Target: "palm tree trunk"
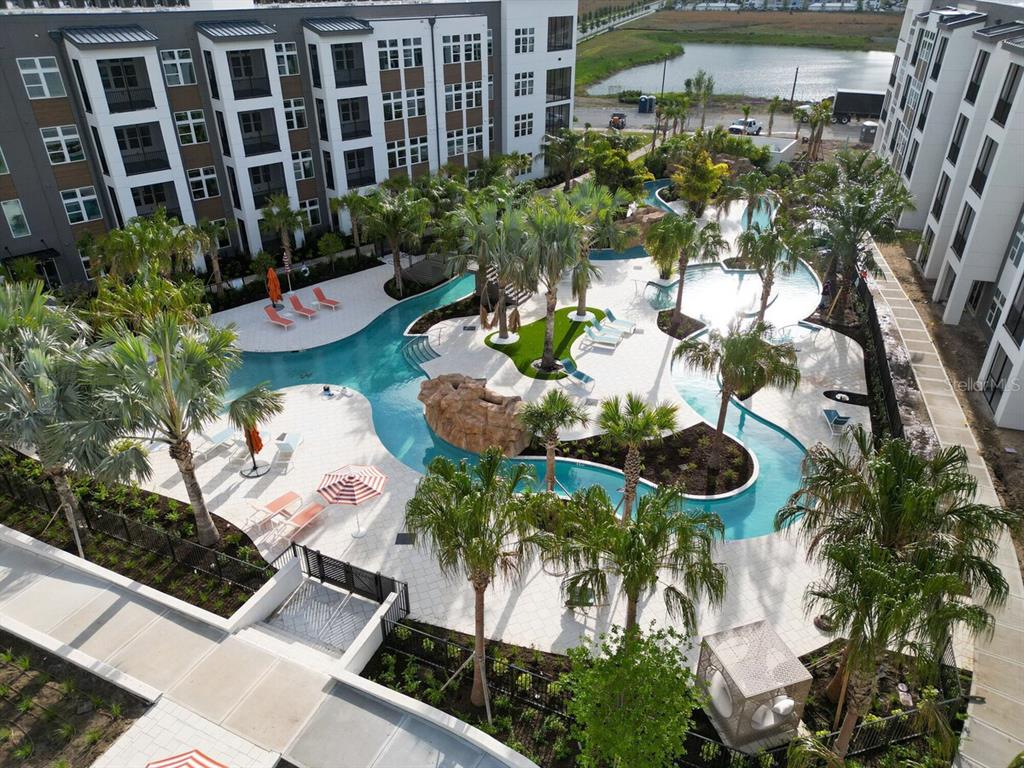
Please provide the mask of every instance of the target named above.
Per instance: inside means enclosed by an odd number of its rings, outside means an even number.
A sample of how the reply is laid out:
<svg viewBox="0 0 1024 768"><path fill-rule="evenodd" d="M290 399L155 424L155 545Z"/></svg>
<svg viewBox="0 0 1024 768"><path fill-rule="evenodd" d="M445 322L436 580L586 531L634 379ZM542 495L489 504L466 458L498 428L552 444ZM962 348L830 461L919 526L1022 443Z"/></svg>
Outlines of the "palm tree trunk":
<svg viewBox="0 0 1024 768"><path fill-rule="evenodd" d="M499 331L499 338L503 339L507 339L509 335L507 318L506 313L506 305L505 286L499 282L498 287L498 295L496 313L498 315Z"/></svg>
<svg viewBox="0 0 1024 768"><path fill-rule="evenodd" d="M282 249L286 257L286 261L287 265L286 270L286 274L288 286L288 291L292 292L290 277L292 258L292 252L290 238L287 228L282 228L280 232L282 243Z"/></svg>
<svg viewBox="0 0 1024 768"><path fill-rule="evenodd" d="M582 317L586 315L587 309L587 286L584 284L579 286L577 293L577 306L576 313L577 317Z"/></svg>
<svg viewBox="0 0 1024 768"><path fill-rule="evenodd" d="M854 674L850 681L846 712L840 730L833 747L834 752L841 758L845 758L849 750L855 727L861 713L872 699L874 692L874 677L867 681Z"/></svg>
<svg viewBox="0 0 1024 768"><path fill-rule="evenodd" d="M652 151L656 148L657 143L658 129L657 124L657 120L656 120L652 136L652 143L651 147Z"/></svg>
<svg viewBox="0 0 1024 768"><path fill-rule="evenodd" d="M642 461L639 449L632 445L627 450L624 467L623 511L621 520L624 525L630 521L634 501L640 475Z"/></svg>
<svg viewBox="0 0 1024 768"><path fill-rule="evenodd" d="M774 113L769 113L769 120L767 128L767 135L771 138L773 131Z"/></svg>
<svg viewBox="0 0 1024 768"><path fill-rule="evenodd" d="M470 699L473 706L482 707L485 703L485 687L483 673L485 658L484 614L485 596L488 580L482 576L473 580L475 605L474 674Z"/></svg>
<svg viewBox="0 0 1024 768"><path fill-rule="evenodd" d="M206 506L201 487L196 476L193 452L188 439L181 439L170 447L170 455L175 460L185 486L194 515L200 544L209 547L215 546L220 539L220 535Z"/></svg>
<svg viewBox="0 0 1024 768"><path fill-rule="evenodd" d="M361 255L361 241L359 225L358 225L356 217L352 215L351 210L350 211L350 219L355 248L357 257Z"/></svg>
<svg viewBox="0 0 1024 768"><path fill-rule="evenodd" d="M550 493L554 492L556 467L556 460L557 434L553 438L549 436L546 442L546 461L545 476L546 490Z"/></svg>
<svg viewBox="0 0 1024 768"><path fill-rule="evenodd" d="M209 254L211 263L212 276L215 292L219 295L223 293L223 282L220 265L217 245L216 242L211 249Z"/></svg>
<svg viewBox="0 0 1024 768"><path fill-rule="evenodd" d="M66 475L64 469L60 467L46 469L47 473L51 479L67 523L74 537L78 556L85 559L82 541L88 537L88 529L80 510L77 498L72 491Z"/></svg>
<svg viewBox="0 0 1024 768"><path fill-rule="evenodd" d="M626 594L626 608L625 629L627 633L637 628L638 624L637 616L638 610L638 599L636 595Z"/></svg>
<svg viewBox="0 0 1024 768"><path fill-rule="evenodd" d="M774 275L770 273L762 277L762 288L759 309L757 317L757 323L763 323L770 295L774 280Z"/></svg>
<svg viewBox="0 0 1024 768"><path fill-rule="evenodd" d="M672 322L672 328L674 332L682 323L682 313L681 309L685 280L686 270L688 262L688 258L681 256L679 260L679 278L677 288L676 298Z"/></svg>
<svg viewBox="0 0 1024 768"><path fill-rule="evenodd" d="M393 241L390 244L392 255L395 286L396 292L399 297L403 297L404 291L400 258L400 250L397 243Z"/></svg>
<svg viewBox="0 0 1024 768"><path fill-rule="evenodd" d="M702 100L701 119L700 130L703 131L705 127L706 114L706 110L707 102Z"/></svg>
<svg viewBox="0 0 1024 768"><path fill-rule="evenodd" d="M554 322L557 303L557 289L552 288L546 292L546 316L544 346L541 367L545 370L553 370L555 366L553 344Z"/></svg>
<svg viewBox="0 0 1024 768"><path fill-rule="evenodd" d="M727 387L723 386L722 395L719 413L716 425L716 434L712 441L711 452L708 462L708 469L715 472L719 469L720 463L721 449L724 438L724 430L730 398L732 393Z"/></svg>

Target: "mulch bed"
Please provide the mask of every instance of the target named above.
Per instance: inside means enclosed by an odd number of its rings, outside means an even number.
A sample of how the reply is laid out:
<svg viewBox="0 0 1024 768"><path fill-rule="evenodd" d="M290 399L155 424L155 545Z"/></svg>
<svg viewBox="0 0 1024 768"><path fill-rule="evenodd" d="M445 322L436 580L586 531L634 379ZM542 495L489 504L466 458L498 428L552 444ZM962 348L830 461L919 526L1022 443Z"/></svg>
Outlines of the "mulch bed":
<svg viewBox="0 0 1024 768"><path fill-rule="evenodd" d="M709 495L725 493L739 488L749 480L753 472L754 463L749 451L725 434L722 452L722 466L717 474L709 474L707 463L715 430L708 424L701 422L693 426L665 437L659 441L648 443L641 452L643 464L641 476L651 482L680 485L688 494ZM625 450L612 447L602 435L563 442L558 454L567 457L590 461L621 468L625 460ZM523 453L529 455L544 455L544 447L535 440Z"/></svg>
<svg viewBox="0 0 1024 768"><path fill-rule="evenodd" d="M410 327L408 332L412 334L425 334L435 325L446 320L460 318L476 318L479 313L479 299L475 292L470 295L451 303L428 312L418 318ZM494 307L496 305L497 297L497 290L493 285L489 285L489 296Z"/></svg>
<svg viewBox="0 0 1024 768"><path fill-rule="evenodd" d="M145 712L148 706L146 702L87 672L0 630L0 765L46 766L56 768L73 768L90 765Z"/></svg>
<svg viewBox="0 0 1024 768"><path fill-rule="evenodd" d="M680 324L674 331L672 328L672 317L675 310L670 309L659 312L657 319L658 328L663 332L677 339L683 339L704 328L705 324L701 321L693 318L684 313Z"/></svg>
<svg viewBox="0 0 1024 768"><path fill-rule="evenodd" d="M400 296L396 290L394 276L384 284L383 289L388 296L394 299L399 300L411 297L425 292L445 282L449 278L443 277L436 282L426 283L422 283L414 280L404 275L403 280L403 292Z"/></svg>

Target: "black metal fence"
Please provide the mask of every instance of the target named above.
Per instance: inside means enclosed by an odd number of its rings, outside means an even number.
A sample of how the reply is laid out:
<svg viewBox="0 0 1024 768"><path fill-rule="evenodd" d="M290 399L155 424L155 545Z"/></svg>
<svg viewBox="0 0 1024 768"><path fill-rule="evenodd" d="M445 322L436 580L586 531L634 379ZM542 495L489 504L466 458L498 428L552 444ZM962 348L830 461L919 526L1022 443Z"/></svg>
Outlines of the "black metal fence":
<svg viewBox="0 0 1024 768"><path fill-rule="evenodd" d="M397 579L364 569L347 562L336 559L299 544L292 543L290 550L300 560L303 573L324 583L328 583L382 604L391 593L397 593L404 612L402 618L409 613L409 602L407 585Z"/></svg>
<svg viewBox="0 0 1024 768"><path fill-rule="evenodd" d="M873 349L873 359L878 379L877 384L881 392L888 424L893 437L902 438L904 434L902 419L886 352L885 341L882 334L873 297L865 280L859 278L856 282L857 295L865 308L867 329Z"/></svg>

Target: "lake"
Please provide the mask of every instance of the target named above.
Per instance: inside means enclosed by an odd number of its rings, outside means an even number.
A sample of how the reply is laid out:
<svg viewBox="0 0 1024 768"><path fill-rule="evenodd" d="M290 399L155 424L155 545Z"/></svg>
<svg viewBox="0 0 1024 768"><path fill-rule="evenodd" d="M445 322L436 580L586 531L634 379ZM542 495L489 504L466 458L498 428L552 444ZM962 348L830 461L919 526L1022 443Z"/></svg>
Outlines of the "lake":
<svg viewBox="0 0 1024 768"><path fill-rule="evenodd" d="M702 67L715 78L715 93L736 94L769 98L775 95L790 98L795 69L799 67L796 91L796 101L817 100L834 94L838 88L885 91L894 56L893 52L875 51L838 51L829 49L758 45L687 43L684 54L668 61L665 79L665 91L683 91L685 80ZM624 90L636 90L657 94L661 89L663 62L624 70L610 78L595 84L587 92L593 95L604 95Z"/></svg>

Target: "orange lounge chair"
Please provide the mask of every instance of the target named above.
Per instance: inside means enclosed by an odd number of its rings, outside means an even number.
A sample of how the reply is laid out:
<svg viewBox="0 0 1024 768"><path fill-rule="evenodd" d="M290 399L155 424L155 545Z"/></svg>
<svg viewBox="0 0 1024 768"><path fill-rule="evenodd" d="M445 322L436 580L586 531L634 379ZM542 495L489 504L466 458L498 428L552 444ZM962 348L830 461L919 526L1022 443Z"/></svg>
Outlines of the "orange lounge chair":
<svg viewBox="0 0 1024 768"><path fill-rule="evenodd" d="M331 299L325 295L320 287L314 287L312 291L314 296L314 303L321 307L326 307L335 310L339 309L341 306L341 302L337 300Z"/></svg>
<svg viewBox="0 0 1024 768"><path fill-rule="evenodd" d="M265 312L270 322L286 329L290 328L294 324L293 320L281 316L275 308L267 306L269 307L264 307Z"/></svg>
<svg viewBox="0 0 1024 768"><path fill-rule="evenodd" d="M293 491L289 491L271 501L264 503L259 503L252 499L248 502L253 511L246 522L247 527L251 527L261 530L265 524L278 515L286 516L300 505L302 500L301 496Z"/></svg>
<svg viewBox="0 0 1024 768"><path fill-rule="evenodd" d="M297 295L293 294L289 296L289 298L293 311L309 319L313 318L317 314L317 310L312 309L303 305L301 301Z"/></svg>
<svg viewBox="0 0 1024 768"><path fill-rule="evenodd" d="M282 529L282 535L287 534L288 537L292 537L298 533L307 525L314 521L327 506L317 501L312 501L303 508L287 519L281 525Z"/></svg>

